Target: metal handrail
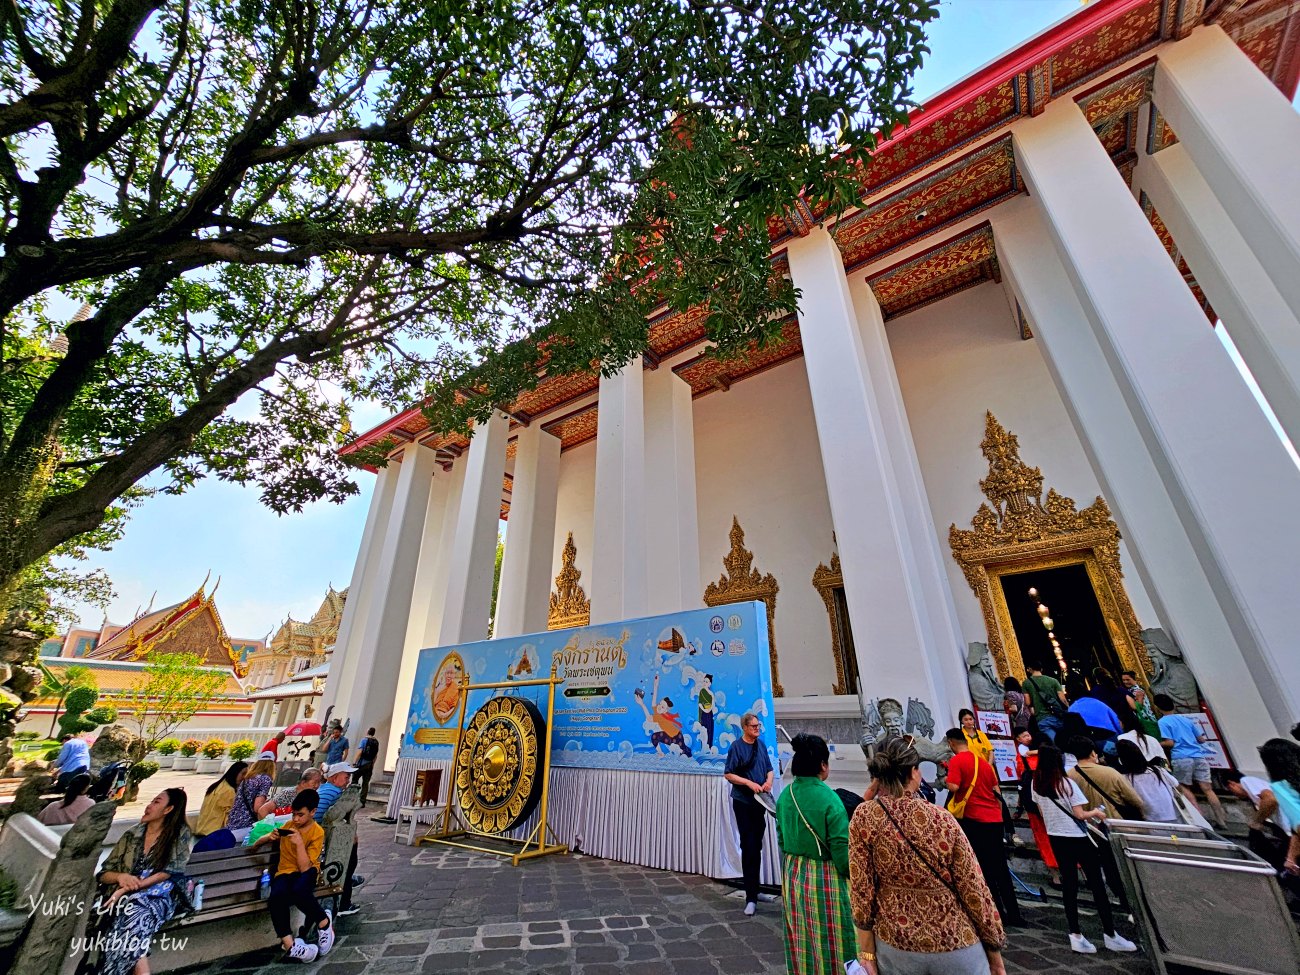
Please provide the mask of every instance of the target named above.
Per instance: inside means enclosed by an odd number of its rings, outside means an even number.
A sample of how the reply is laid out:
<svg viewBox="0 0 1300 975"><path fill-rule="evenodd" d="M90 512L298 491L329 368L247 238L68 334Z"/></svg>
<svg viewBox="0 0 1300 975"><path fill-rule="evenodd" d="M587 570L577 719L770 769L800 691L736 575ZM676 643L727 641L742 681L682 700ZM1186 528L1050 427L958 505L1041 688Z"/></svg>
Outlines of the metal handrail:
<svg viewBox="0 0 1300 975"><path fill-rule="evenodd" d="M1276 873L1271 866L1245 863L1238 861L1231 861L1196 858L1197 859L1160 856L1126 851L1126 855L1132 860L1188 866L1200 866L1205 868L1272 876Z"/></svg>

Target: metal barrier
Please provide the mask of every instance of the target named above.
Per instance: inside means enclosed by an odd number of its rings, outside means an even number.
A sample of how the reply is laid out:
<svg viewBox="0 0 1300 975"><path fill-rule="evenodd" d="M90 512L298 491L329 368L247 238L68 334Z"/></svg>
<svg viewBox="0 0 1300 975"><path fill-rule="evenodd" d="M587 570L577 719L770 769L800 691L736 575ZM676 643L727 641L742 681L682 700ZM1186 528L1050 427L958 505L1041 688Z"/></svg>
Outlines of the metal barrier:
<svg viewBox="0 0 1300 975"><path fill-rule="evenodd" d="M1170 964L1236 975L1292 975L1300 970L1300 939L1272 867L1253 853L1198 827L1117 820L1109 822L1110 839L1135 915L1140 938L1158 975L1166 975Z"/></svg>

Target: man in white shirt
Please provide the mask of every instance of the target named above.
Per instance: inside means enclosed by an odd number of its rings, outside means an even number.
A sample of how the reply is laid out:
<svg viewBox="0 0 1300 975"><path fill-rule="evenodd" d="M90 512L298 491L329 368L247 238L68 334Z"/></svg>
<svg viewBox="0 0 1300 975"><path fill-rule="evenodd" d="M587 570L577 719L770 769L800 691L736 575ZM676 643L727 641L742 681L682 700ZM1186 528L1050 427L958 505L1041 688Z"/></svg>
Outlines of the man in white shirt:
<svg viewBox="0 0 1300 975"><path fill-rule="evenodd" d="M1248 801L1254 809L1248 821L1250 850L1280 869L1285 858L1292 825L1278 806L1269 782L1257 777L1244 775L1235 769L1224 773L1228 790L1238 798Z"/></svg>

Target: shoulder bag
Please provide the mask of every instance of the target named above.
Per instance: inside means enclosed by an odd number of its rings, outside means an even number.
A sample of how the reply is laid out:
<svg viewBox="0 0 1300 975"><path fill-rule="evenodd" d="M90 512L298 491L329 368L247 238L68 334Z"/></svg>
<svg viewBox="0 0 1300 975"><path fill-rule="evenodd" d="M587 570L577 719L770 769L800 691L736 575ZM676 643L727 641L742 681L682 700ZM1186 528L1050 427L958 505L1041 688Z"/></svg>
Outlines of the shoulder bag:
<svg viewBox="0 0 1300 975"><path fill-rule="evenodd" d="M813 836L816 843L819 856L830 856L828 840L825 844L826 848L826 853L822 853L823 842L820 836L807 820L800 807L792 785L790 788L790 797L803 824Z"/></svg>
<svg viewBox="0 0 1300 975"><path fill-rule="evenodd" d="M954 817L959 819L963 817L967 803L978 780L980 765L979 755L970 750L974 762L971 782L960 799L950 795L947 804L947 809Z"/></svg>
<svg viewBox="0 0 1300 975"><path fill-rule="evenodd" d="M903 830L881 799L877 796L876 801L898 834L904 841L918 860L952 895L972 926L977 938L980 938L980 926L961 896L954 881L945 876L928 861L914 842Z"/></svg>
<svg viewBox="0 0 1300 975"><path fill-rule="evenodd" d="M1115 809L1121 819L1142 821L1144 817L1144 810L1140 807L1135 807L1132 803L1118 800L1112 796L1092 779L1079 765L1074 769Z"/></svg>
<svg viewBox="0 0 1300 975"><path fill-rule="evenodd" d="M1084 835L1094 847L1109 843L1109 834L1104 826L1098 826L1090 821L1080 819L1067 807L1062 805L1057 796L1050 796L1050 800L1058 809L1064 813L1082 830Z"/></svg>
<svg viewBox="0 0 1300 975"><path fill-rule="evenodd" d="M1043 703L1050 716L1061 717L1066 713L1066 709L1061 703L1058 696L1054 693L1045 693L1041 687L1033 677L1025 678L1036 690L1036 698Z"/></svg>

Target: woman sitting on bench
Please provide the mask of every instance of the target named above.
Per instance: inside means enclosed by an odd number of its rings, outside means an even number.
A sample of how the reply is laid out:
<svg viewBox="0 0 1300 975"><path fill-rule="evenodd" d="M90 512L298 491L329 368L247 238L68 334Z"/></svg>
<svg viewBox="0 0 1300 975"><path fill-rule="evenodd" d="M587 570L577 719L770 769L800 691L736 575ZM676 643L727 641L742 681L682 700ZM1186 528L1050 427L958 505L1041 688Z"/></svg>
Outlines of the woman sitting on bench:
<svg viewBox="0 0 1300 975"><path fill-rule="evenodd" d="M97 972L101 975L148 975L150 970L147 959L151 939L173 915L179 892L171 878L183 876L190 855L191 837L186 824L186 792L170 787L157 795L146 807L139 824L125 832L109 854L97 879L106 888L101 912L112 921L104 940Z"/></svg>
<svg viewBox="0 0 1300 975"><path fill-rule="evenodd" d="M302 789L291 801L291 821L253 843L254 848L275 839L280 842L278 864L271 885L268 906L275 931L289 959L307 963L329 953L334 943L334 932L331 913L321 907L315 895L320 861L325 837L324 830L313 818L319 799L315 789ZM290 915L290 907L298 907L308 923L318 929L317 944L310 944L293 936Z"/></svg>

